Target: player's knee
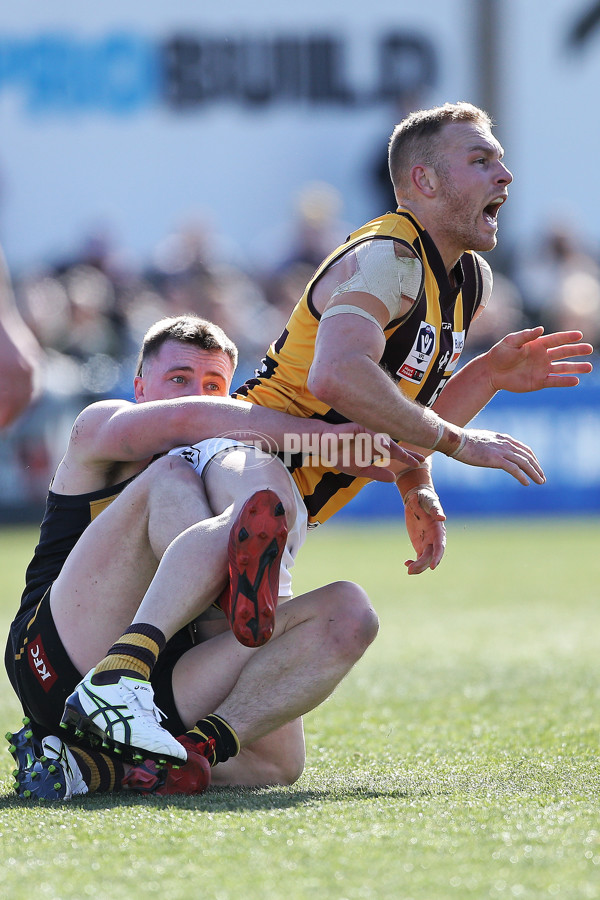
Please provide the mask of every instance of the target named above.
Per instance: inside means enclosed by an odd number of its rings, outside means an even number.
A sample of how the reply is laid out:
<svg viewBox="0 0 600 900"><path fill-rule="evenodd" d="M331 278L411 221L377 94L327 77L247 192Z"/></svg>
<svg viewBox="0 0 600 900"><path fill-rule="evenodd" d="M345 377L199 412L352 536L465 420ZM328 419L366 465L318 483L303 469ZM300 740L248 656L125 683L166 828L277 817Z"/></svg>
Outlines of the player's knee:
<svg viewBox="0 0 600 900"><path fill-rule="evenodd" d="M329 601L326 605L326 614L335 627L329 630L339 652L343 653L353 658L359 658L373 641L378 633L379 623L377 615L371 604L367 594L359 585L351 582L337 582L329 586L331 593Z"/></svg>
<svg viewBox="0 0 600 900"><path fill-rule="evenodd" d="M234 483L236 491L231 496L231 500L236 504L236 511L241 508L248 498L259 491L268 490L276 494L281 502L285 511L287 525L290 530L295 523L297 512L295 499L291 484L289 475L278 459L274 458L256 459L257 451L249 447L232 451L231 456L239 471L238 475ZM207 471L207 489L210 497L214 478L210 467ZM225 467L229 460L229 455L222 465L223 471L231 471ZM231 492L231 483L224 485ZM244 460L244 465L240 464L239 459ZM232 466L233 471L237 470Z"/></svg>
<svg viewBox="0 0 600 900"><path fill-rule="evenodd" d="M213 515L205 499L201 480L194 469L182 457L174 456L165 456L156 460L136 478L130 487L135 487L139 494L144 497L147 507L159 506L166 502L176 504L180 499L189 502L191 498L200 505L200 513L205 516Z"/></svg>
<svg viewBox="0 0 600 900"><path fill-rule="evenodd" d="M162 488L166 480L171 484L179 482L193 482L197 475L189 464L180 457L170 456L164 456L154 461L136 477L128 488L128 493L135 492L148 497L157 490Z"/></svg>
<svg viewBox="0 0 600 900"><path fill-rule="evenodd" d="M196 484L199 477L196 471L183 457L166 455L157 459L147 468L143 474L149 475L151 483L155 483L158 478L167 480L171 483Z"/></svg>

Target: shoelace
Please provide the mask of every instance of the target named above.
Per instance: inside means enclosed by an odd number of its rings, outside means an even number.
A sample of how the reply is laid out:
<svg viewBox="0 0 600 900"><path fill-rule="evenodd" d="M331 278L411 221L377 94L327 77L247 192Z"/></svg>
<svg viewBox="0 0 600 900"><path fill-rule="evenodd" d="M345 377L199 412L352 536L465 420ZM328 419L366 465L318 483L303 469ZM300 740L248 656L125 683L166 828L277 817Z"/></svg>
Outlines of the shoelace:
<svg viewBox="0 0 600 900"><path fill-rule="evenodd" d="M128 705L130 704L132 699L135 700L135 703L144 714L152 717L160 725L162 719L167 719L166 714L156 706L148 692L137 692L130 688L124 693L124 698ZM146 705L142 700L149 700L152 705Z"/></svg>

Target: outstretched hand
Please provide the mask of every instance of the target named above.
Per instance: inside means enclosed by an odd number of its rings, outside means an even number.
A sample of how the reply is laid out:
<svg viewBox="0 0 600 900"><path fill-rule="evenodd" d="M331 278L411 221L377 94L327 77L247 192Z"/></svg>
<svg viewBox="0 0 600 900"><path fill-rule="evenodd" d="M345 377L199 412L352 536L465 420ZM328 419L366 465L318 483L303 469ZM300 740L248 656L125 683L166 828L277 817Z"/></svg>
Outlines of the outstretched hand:
<svg viewBox="0 0 600 900"><path fill-rule="evenodd" d="M573 357L590 355L593 351L593 346L582 341L583 334L579 331L566 331L544 335L542 326L509 334L491 348L486 355L490 369L490 380L494 391L502 389L512 392L529 392L551 387L570 387L579 384L578 375L589 373L593 368L590 362L572 360Z"/></svg>
<svg viewBox="0 0 600 900"><path fill-rule="evenodd" d="M504 470L522 484L527 485L532 481L538 484L545 484L545 476L542 468L533 451L526 445L507 434L501 434L486 430L470 429L464 429L464 435L466 439L462 447L452 457L463 463L477 467L496 468Z"/></svg>

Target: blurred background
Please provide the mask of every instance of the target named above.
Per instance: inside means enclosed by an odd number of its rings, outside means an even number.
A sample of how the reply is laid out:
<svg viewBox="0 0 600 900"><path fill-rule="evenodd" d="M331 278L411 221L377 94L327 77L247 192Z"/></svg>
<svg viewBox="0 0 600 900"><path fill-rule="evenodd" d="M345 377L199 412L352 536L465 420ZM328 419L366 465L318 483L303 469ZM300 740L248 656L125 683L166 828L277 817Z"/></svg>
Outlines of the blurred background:
<svg viewBox="0 0 600 900"><path fill-rule="evenodd" d="M39 396L24 416L0 436L0 519L5 522L39 518L51 474L63 453L73 420L82 407L101 397L131 397L135 358L141 335L158 317L191 311L218 322L240 346L236 386L252 375L269 343L278 336L317 263L353 229L394 206L386 161L387 140L395 123L412 109L465 98L488 109L515 179L500 217L499 247L489 257L495 272L494 299L483 320L470 334L465 354L474 355L507 333L532 324L583 330L586 339L600 345L600 168L597 163L600 123L594 92L600 84L600 2L590 0L378 0L306 0L298 5L265 0L259 5L233 0L222 6L190 0L86 3L62 0L47 4L23 0L3 9L0 31L0 235L20 312L44 349ZM578 389L496 397L477 419L481 426L509 432L533 446L549 477L546 486L523 488L503 474L471 469L444 458L436 462L436 481L447 512L471 514L600 513L600 375L593 374ZM378 485L363 491L344 516L398 514L397 492Z"/></svg>

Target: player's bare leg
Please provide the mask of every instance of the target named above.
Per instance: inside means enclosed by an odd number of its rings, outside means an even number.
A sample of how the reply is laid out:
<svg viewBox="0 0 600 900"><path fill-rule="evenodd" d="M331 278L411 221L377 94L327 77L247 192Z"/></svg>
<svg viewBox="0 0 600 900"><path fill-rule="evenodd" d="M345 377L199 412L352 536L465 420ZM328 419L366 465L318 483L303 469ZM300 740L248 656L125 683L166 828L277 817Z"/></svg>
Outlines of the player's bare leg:
<svg viewBox="0 0 600 900"><path fill-rule="evenodd" d="M239 754L218 765L211 769L211 783L215 786L246 786L291 785L300 777L304 769L306 754L302 719L298 718L250 744L241 747Z"/></svg>
<svg viewBox="0 0 600 900"><path fill-rule="evenodd" d="M238 475L235 486L241 495L230 504L222 515L190 526L169 544L130 624L117 635L101 659L95 659L90 669L67 699L61 723L64 729L86 739L94 746L99 742L121 754L123 759L133 762L145 758L184 763L187 751L161 725L161 715L154 702L150 676L158 656L170 638L209 606L224 586L227 570L223 555L232 521L242 503L245 509L247 494L280 478L282 496L292 495L289 476L279 461L270 459L258 468L250 464L256 460L255 451L249 448L227 452L238 461L229 468ZM276 596L271 607L274 611L278 583L279 557L285 545L285 528L277 542L278 554L265 568L269 577L265 597ZM284 508L276 495L269 492L276 500L277 514L282 520L285 516ZM294 501L290 517L294 521L296 510ZM274 472L270 478L265 471L272 467ZM204 744L209 737L199 739Z"/></svg>
<svg viewBox="0 0 600 900"><path fill-rule="evenodd" d="M227 547L230 527L249 498L258 491L269 489L278 496L283 506L288 529L295 525L296 507L288 475L278 460L269 460L258 466L255 465L255 451L250 448L238 448L219 455L207 466L203 479L208 500L216 515L211 522L203 522L186 530L167 548L153 579L135 613L133 623L151 623L162 631L167 639L199 615L213 602L219 591L201 590L194 576L196 570L214 573L214 582L223 587L227 571ZM224 526L228 529L224 536Z"/></svg>
<svg viewBox="0 0 600 900"><path fill-rule="evenodd" d="M295 506L292 501L288 478L281 466L253 468L243 464L252 450L231 453L223 473L220 464L212 463L207 470L213 485L211 501L219 514L214 516L206 498L203 481L181 457L168 456L157 461L137 478L86 530L69 556L51 591L52 612L62 641L74 664L83 674L101 659L111 645L133 621L151 623L161 630L167 639L207 608L223 589L227 576L227 546L231 524L249 496L257 490L271 486L283 501L289 528L295 520ZM226 489L220 485L232 474L236 484Z"/></svg>
<svg viewBox="0 0 600 900"><path fill-rule="evenodd" d="M157 461L139 476L86 529L67 559L61 573L51 589L51 608L60 637L75 666L83 674L100 660L111 645L130 624L156 572L161 557L177 537L201 520L208 520L204 530L197 529L186 563L187 578L191 591L213 598L220 592L226 577L227 557L226 550L230 524L228 517L212 517L201 480L188 464L176 457L166 457ZM211 566L198 566L198 540L212 559ZM163 597L173 599L170 582L166 576Z"/></svg>
<svg viewBox="0 0 600 900"><path fill-rule="evenodd" d="M300 775L304 757L304 742L298 718L325 700L374 640L378 625L376 615L364 591L350 582L337 582L293 599L278 607L273 638L262 647L254 650L241 646L230 633L224 633L191 649L178 661L173 674L174 695L182 721L191 728L210 714L215 714L227 723L236 734L242 749L238 756L216 765L213 771L213 784L289 784Z"/></svg>

